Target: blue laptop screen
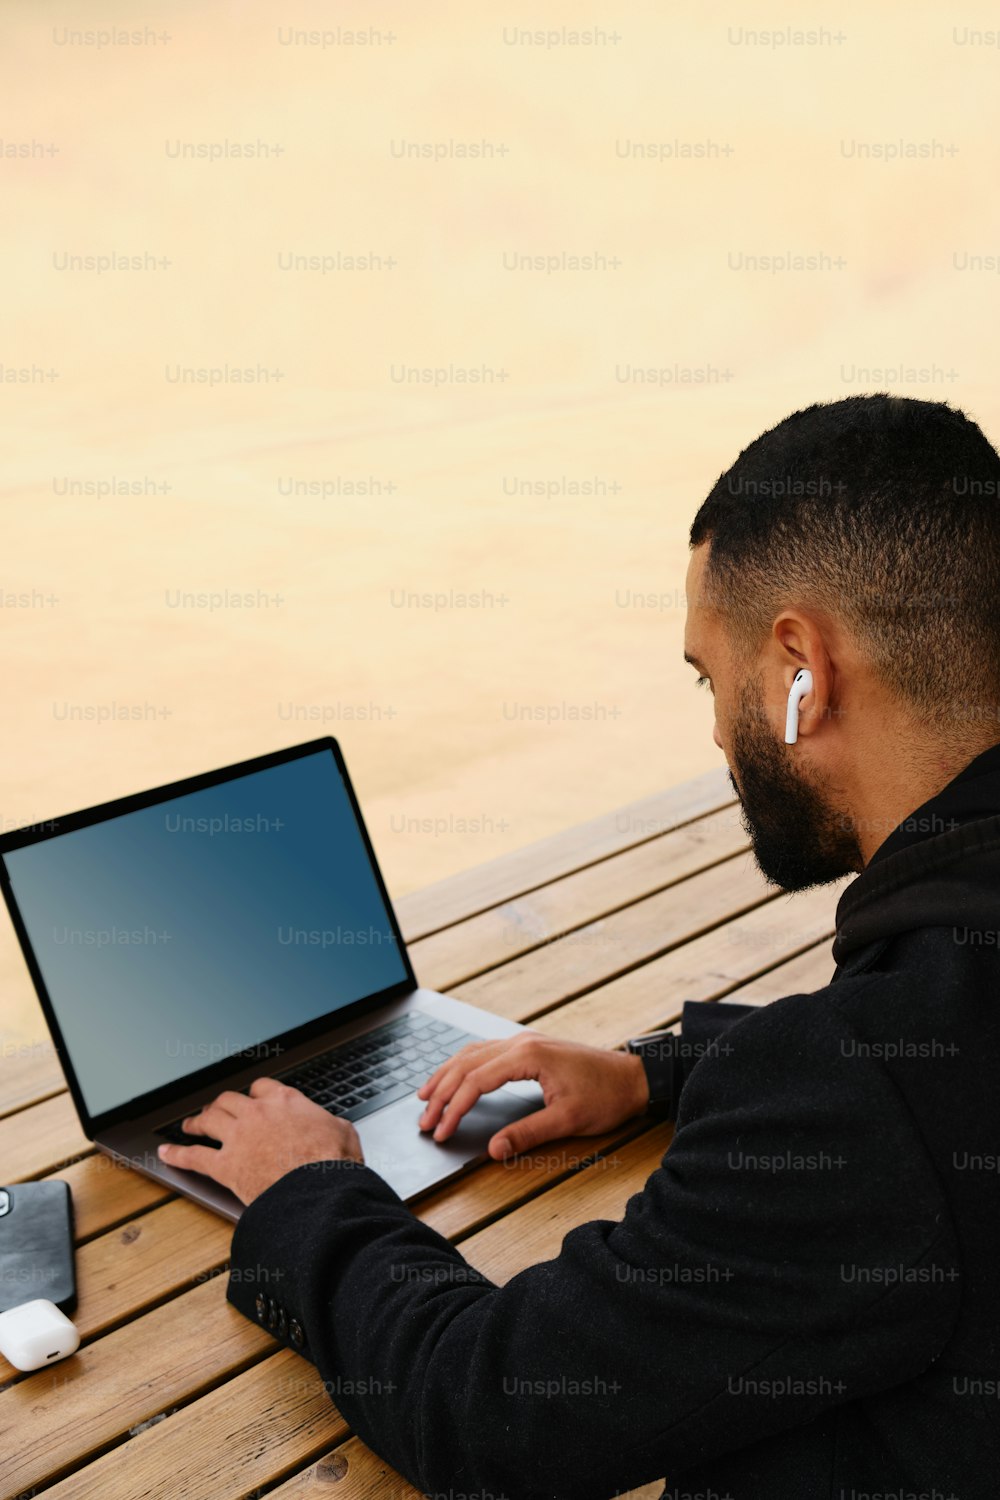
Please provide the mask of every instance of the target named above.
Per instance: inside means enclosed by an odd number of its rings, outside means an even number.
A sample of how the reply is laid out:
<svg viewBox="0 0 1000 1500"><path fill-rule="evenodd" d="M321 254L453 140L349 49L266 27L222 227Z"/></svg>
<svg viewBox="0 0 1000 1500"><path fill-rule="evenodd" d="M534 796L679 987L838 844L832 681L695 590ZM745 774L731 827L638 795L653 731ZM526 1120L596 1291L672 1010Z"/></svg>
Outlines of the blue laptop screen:
<svg viewBox="0 0 1000 1500"><path fill-rule="evenodd" d="M330 750L324 750L14 850L4 856L8 876L89 1112L97 1116L236 1052L265 1045L275 1037L407 979L407 970L340 771Z"/></svg>

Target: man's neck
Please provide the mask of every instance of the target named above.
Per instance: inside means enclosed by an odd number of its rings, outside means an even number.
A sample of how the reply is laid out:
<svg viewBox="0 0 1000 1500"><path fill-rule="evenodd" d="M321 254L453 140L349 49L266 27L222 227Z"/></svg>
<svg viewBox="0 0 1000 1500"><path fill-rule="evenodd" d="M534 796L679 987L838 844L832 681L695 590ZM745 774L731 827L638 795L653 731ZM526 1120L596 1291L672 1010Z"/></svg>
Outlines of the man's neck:
<svg viewBox="0 0 1000 1500"><path fill-rule="evenodd" d="M983 745L945 750L938 744L898 742L890 755L883 744L877 753L874 746L865 777L850 803L858 834L858 841L865 867L885 840L919 808L936 796L989 745Z"/></svg>

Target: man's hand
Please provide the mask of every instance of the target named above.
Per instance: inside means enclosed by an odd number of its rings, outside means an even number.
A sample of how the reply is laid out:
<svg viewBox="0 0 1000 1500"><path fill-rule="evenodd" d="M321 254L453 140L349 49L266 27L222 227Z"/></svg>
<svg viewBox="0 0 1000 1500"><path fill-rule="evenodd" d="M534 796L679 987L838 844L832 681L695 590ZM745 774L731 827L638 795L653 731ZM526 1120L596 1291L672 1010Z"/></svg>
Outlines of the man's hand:
<svg viewBox="0 0 1000 1500"><path fill-rule="evenodd" d="M168 1144L160 1145L158 1154L165 1164L205 1174L229 1189L246 1205L293 1168L315 1161L351 1159L363 1163L361 1143L353 1124L333 1116L299 1091L268 1077L254 1080L249 1095L226 1090L198 1114L183 1120L184 1131L221 1141L221 1148Z"/></svg>
<svg viewBox="0 0 1000 1500"><path fill-rule="evenodd" d="M417 1093L428 1105L419 1123L422 1130L433 1130L435 1141L449 1138L463 1117L481 1096L513 1080L535 1080L543 1087L544 1107L502 1128L489 1140L489 1155L497 1160L545 1142L569 1136L601 1134L645 1110L649 1101L648 1085L640 1057L550 1038L529 1030L507 1039L468 1044L434 1072Z"/></svg>

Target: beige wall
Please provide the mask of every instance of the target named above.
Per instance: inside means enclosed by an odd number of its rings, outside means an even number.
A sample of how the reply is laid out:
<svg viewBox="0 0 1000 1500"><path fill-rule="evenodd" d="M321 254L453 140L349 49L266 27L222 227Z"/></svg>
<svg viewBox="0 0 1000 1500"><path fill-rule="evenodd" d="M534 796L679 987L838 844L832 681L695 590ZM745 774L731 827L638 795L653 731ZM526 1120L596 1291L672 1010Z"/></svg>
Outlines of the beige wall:
<svg viewBox="0 0 1000 1500"><path fill-rule="evenodd" d="M333 730L341 735L392 890L398 894L718 763L708 702L681 661L686 526L705 491L746 442L798 405L878 388L957 402L1000 439L994 343L1000 277L965 260L1000 256L996 190L999 48L972 36L1000 19L990 6L766 7L397 4L54 4L8 0L2 9L2 366L34 377L1 384L5 714L0 819L6 828ZM0 965L11 1028L35 1027L27 981L5 930ZM282 371L261 384L179 384L177 368ZM404 366L507 372L482 385L393 378ZM382 256L381 269L282 269L281 256L359 256ZM400 159L403 147L457 143L489 143L486 158ZM597 44L526 44L517 31L598 27ZM253 608L178 607L177 595L231 591L259 600ZM400 592L485 596L482 608L401 606ZM251 142L269 151L250 159L193 160L177 152ZM289 32L363 28L370 44L289 42ZM747 270L741 256L818 256L819 269ZM69 269L65 257L141 256L143 269ZM819 41L764 44L752 29L821 28ZM109 26L141 33L140 46L79 38ZM134 483L140 494L64 493L68 485ZM512 257L557 257L558 270L509 269ZM636 366L664 373L653 383L621 378ZM916 157L863 157L874 142ZM563 269L561 258L590 255L597 268ZM94 722L115 705L136 719ZM342 492L374 478L375 496ZM554 492L505 494L523 482ZM320 493L281 493L295 481Z"/></svg>

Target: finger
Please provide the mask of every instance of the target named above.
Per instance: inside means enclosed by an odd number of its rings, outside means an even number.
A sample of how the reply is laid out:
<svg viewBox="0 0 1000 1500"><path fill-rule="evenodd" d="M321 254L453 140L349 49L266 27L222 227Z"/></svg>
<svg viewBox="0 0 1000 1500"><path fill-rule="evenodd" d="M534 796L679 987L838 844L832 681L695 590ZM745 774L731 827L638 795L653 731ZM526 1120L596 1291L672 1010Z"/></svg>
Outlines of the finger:
<svg viewBox="0 0 1000 1500"><path fill-rule="evenodd" d="M215 1148L200 1146L183 1146L175 1144L163 1144L158 1147L158 1155L166 1164L180 1169L198 1172L228 1186L227 1178L221 1152Z"/></svg>
<svg viewBox="0 0 1000 1500"><path fill-rule="evenodd" d="M250 1086L250 1095L255 1098L279 1091L287 1086L268 1076L255 1078Z"/></svg>
<svg viewBox="0 0 1000 1500"><path fill-rule="evenodd" d="M417 1092L419 1098L427 1099L427 1108L419 1122L422 1129L429 1129L437 1122L445 1105L472 1068L477 1067L509 1046L508 1040L498 1042L470 1044L440 1066Z"/></svg>
<svg viewBox="0 0 1000 1500"><path fill-rule="evenodd" d="M200 1112L187 1118L183 1123L185 1129L195 1130L195 1126L187 1122L204 1122L205 1117L211 1110L215 1119L223 1115L235 1120L242 1109L249 1105L249 1100L233 1091L225 1091L214 1100L204 1106ZM201 1129L196 1133L211 1134L210 1130Z"/></svg>
<svg viewBox="0 0 1000 1500"><path fill-rule="evenodd" d="M514 1155L521 1154L545 1142L561 1139L572 1132L562 1108L556 1104L536 1111L504 1127L491 1138L487 1147L488 1155L495 1160L503 1160Z"/></svg>
<svg viewBox="0 0 1000 1500"><path fill-rule="evenodd" d="M460 1083L451 1100L446 1105L433 1134L436 1141L446 1140L453 1134L464 1115L471 1109L483 1094L491 1092L508 1082L535 1076L538 1069L526 1055L522 1047L515 1050L508 1050L474 1068Z"/></svg>
<svg viewBox="0 0 1000 1500"><path fill-rule="evenodd" d="M235 1117L220 1109L213 1103L205 1107L200 1113L181 1120L182 1128L188 1134L207 1136L221 1141L235 1122Z"/></svg>
<svg viewBox="0 0 1000 1500"><path fill-rule="evenodd" d="M421 1097L425 1096L423 1091L428 1090L450 1070L462 1064L462 1059L467 1065L473 1053L481 1054L487 1049L494 1051L509 1044L509 1038L496 1041L481 1041L468 1043L438 1066L418 1091Z"/></svg>
<svg viewBox="0 0 1000 1500"><path fill-rule="evenodd" d="M248 1108L250 1101L245 1094L232 1090L225 1090L213 1102L214 1107L224 1110L235 1118L239 1118L241 1114Z"/></svg>

